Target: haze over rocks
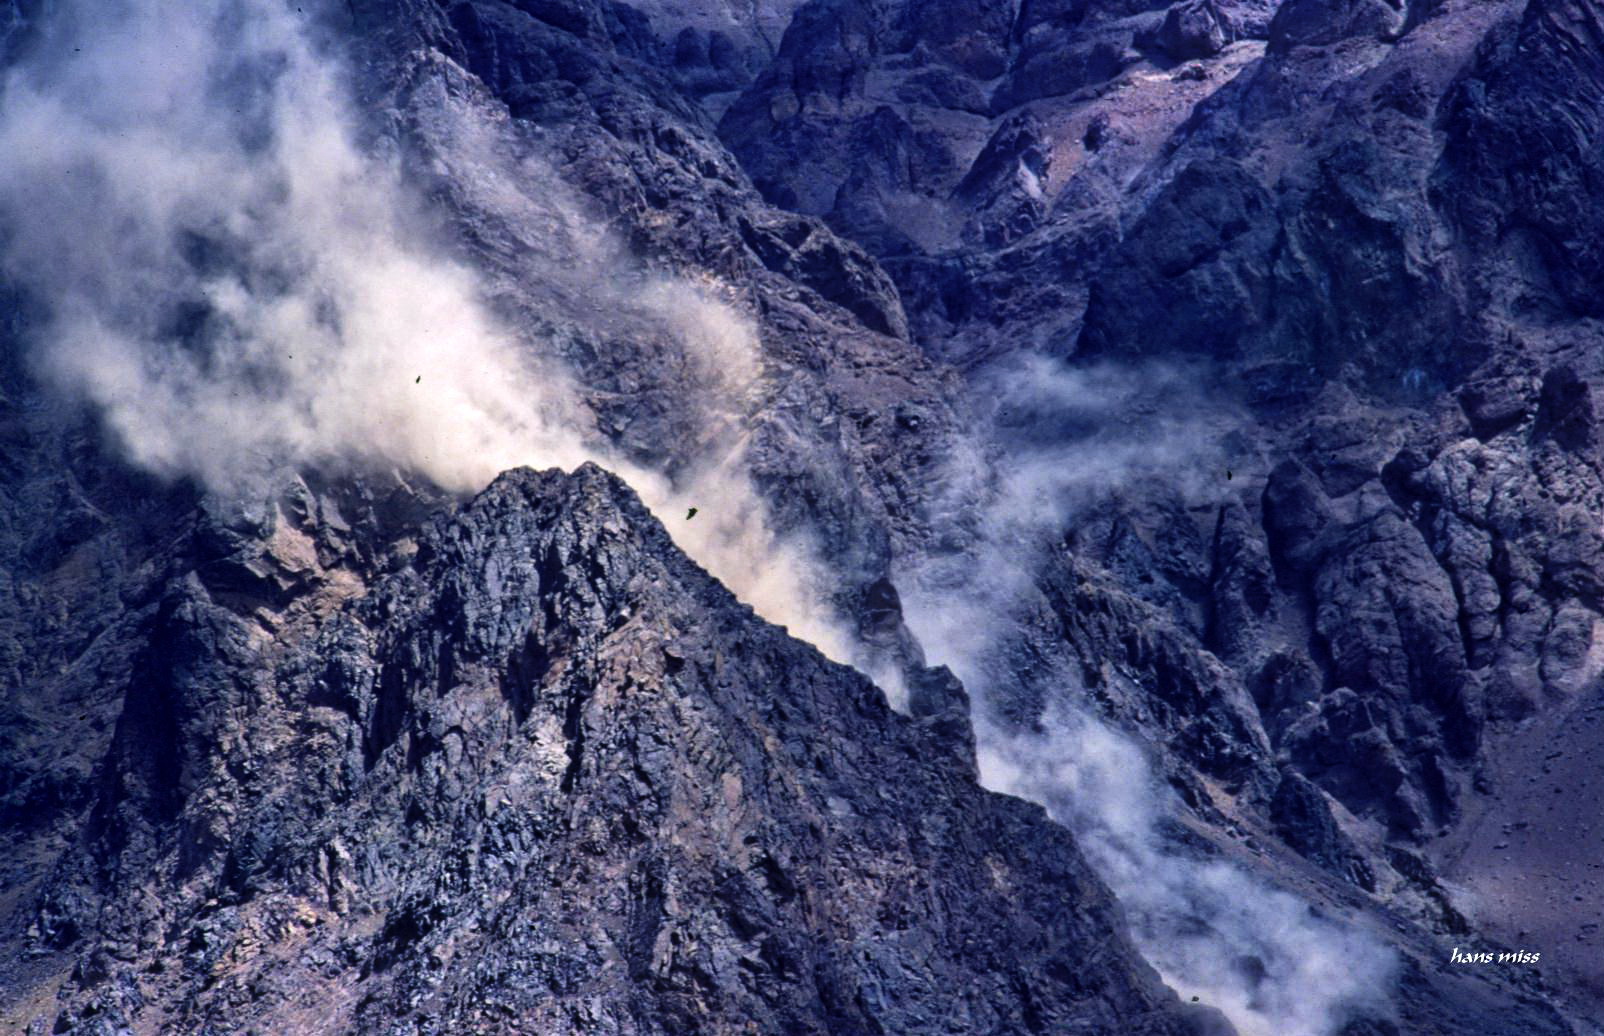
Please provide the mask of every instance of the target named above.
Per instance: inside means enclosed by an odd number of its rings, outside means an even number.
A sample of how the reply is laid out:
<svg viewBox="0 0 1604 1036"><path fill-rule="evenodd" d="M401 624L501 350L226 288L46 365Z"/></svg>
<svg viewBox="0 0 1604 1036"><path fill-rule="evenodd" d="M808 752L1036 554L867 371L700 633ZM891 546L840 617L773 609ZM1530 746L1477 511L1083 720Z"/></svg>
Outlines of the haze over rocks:
<svg viewBox="0 0 1604 1036"><path fill-rule="evenodd" d="M706 2L695 0L354 0L293 14L265 1L177 10L0 1L0 126L55 160L0 168L0 1028L27 1032L1586 1033L1604 1005L1586 763L1599 752L1604 483L1596 409L1604 8L1593 0ZM125 8L186 54L171 82L74 41ZM418 402L459 391L480 412L528 424L444 455ZM266 350L290 329L339 358L374 356L326 397ZM450 337L428 370L393 317L439 298ZM336 197L375 206L264 237L250 222ZM1542 954L1519 967L1449 965L1454 948ZM357 171L324 196L313 160L333 154ZM267 99L295 117L253 121L228 105ZM397 428L327 422L326 400ZM106 205L69 223L58 209L87 191ZM362 280L363 260L416 278ZM146 125L136 152L112 129Z"/></svg>

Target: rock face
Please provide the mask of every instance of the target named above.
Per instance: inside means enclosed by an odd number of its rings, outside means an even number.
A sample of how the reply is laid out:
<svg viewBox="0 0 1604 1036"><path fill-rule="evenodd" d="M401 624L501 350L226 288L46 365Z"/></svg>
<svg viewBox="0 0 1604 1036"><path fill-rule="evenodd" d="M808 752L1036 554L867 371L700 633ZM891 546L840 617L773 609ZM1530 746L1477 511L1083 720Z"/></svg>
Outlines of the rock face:
<svg viewBox="0 0 1604 1036"><path fill-rule="evenodd" d="M1291 849L1352 881L1367 871L1439 933L1451 932L1431 870L1494 888L1491 857L1465 848L1486 812L1557 833L1577 816L1544 806L1544 822L1517 818L1496 804L1518 756L1545 730L1574 727L1596 694L1594 575L1599 456L1592 419L1597 363L1593 261L1601 239L1585 199L1597 159L1600 8L1595 3L1286 3L1023 4L1007 34L964 19L995 58L984 72L943 60L892 6L817 5L823 22L797 21L777 61L722 118L720 132L770 200L817 214L876 253L899 286L914 338L929 355L958 363L983 398L1004 385L998 415L1012 441L1095 468L1124 445L1162 454L1217 435L1211 488L1177 471L1148 482L1111 477L1113 502L1075 500L1063 560L1038 575L1030 625L1002 654L1018 673L1053 656L1078 673L1106 713L1162 742L1186 772L1222 782ZM1193 371L1205 387L1178 400L1154 377L1156 406L1185 409L1181 437L1138 431L1089 435L1032 401L1031 385L996 376L1020 355L1060 357L1071 370ZM1512 896L1468 922L1490 937L1517 941L1551 894L1596 904L1597 886L1573 878L1519 907ZM871 177L850 169L869 135L901 149ZM1052 697L1027 676L1003 709L1034 716ZM1322 818L1324 795L1359 838L1350 850ZM934 63L947 81L940 95L911 88ZM1560 939L1586 946L1594 934L1573 924ZM830 164L796 161L808 149L839 154ZM808 70L828 62L830 91Z"/></svg>
<svg viewBox="0 0 1604 1036"><path fill-rule="evenodd" d="M1353 1033L1586 1032L1604 1002L1595 924L1604 888L1577 858L1604 666L1604 469L1597 415L1604 10L1593 0L1023 0L704 2L700 0L351 0L316 23L349 62L366 142L405 169L517 338L550 349L572 370L587 422L618 456L688 479L708 452L704 380L631 305L630 291L661 275L715 285L753 320L759 377L720 413L779 531L812 536L830 603L903 684L905 717L866 679L764 623L682 555L625 486L600 471L509 473L468 501L407 473L300 470L249 500L153 481L28 356L38 301L0 283L0 1029L37 1032L1173 1033L1226 1031L1217 1014L1176 1000L1131 946L1122 914L1064 831L1035 807L979 789L971 697L994 728L1032 732L1059 706L1093 712L1138 740L1184 805L1187 843L1383 934L1400 965L1376 1008L1330 1028ZM997 687L967 689L903 623L909 574L958 563L1024 568L994 616ZM50 5L0 0L0 60L24 60ZM1540 970L1451 970L1450 947L1541 950ZM995 509L1029 510L1015 553L987 555ZM598 260L563 235L577 212L618 253ZM598 287L617 265L633 271L625 289Z"/></svg>
<svg viewBox="0 0 1604 1036"><path fill-rule="evenodd" d="M429 521L415 545L361 595L269 638L266 609L243 610L200 572L173 579L155 594L83 828L43 890L42 937L85 954L72 982L81 991L56 1025L90 1031L154 1027L162 1031L386 1031L404 1007L408 1026L422 1031L613 1032L1068 1031L1203 1032L1118 934L1119 913L1063 832L1031 805L983 792L958 757L932 751L935 735L891 711L874 685L766 625L684 557L618 479L588 466L571 475L512 471L462 508Z"/></svg>
<svg viewBox="0 0 1604 1036"><path fill-rule="evenodd" d="M1160 740L1185 774L1221 782L1291 850L1398 903L1414 900L1428 929L1453 933L1432 868L1490 889L1497 855L1465 848L1487 815L1532 825L1497 804L1542 731L1576 730L1599 685L1593 649L1598 460L1591 399L1599 376L1589 267L1600 241L1585 196L1598 149L1599 11L1595 3L1285 3L1022 4L1009 30L954 12L990 65L949 60L898 5L816 5L815 19L798 18L774 63L723 116L719 131L769 200L817 214L876 254L897 282L914 339L927 354L959 364L984 400L1003 382L1005 436L1089 467L1132 443L1160 453L1178 445L1163 435L1086 436L998 372L1023 352L1091 370L1182 366L1207 386L1185 399L1185 438L1216 438L1217 486L1201 491L1182 476L1116 484L1111 514L1077 499L1065 542L1073 557L1038 574L1031 621L1002 655L1022 678L1002 709L1030 718L1052 699L1029 670L1048 657L1077 673L1105 713ZM1468 921L1479 933L1511 942L1531 931L1546 894L1597 904L1598 887L1574 876L1520 908L1514 895ZM1541 845L1578 818L1543 806ZM1572 924L1559 940L1586 946L1595 933ZM1355 839L1326 826L1323 796Z"/></svg>

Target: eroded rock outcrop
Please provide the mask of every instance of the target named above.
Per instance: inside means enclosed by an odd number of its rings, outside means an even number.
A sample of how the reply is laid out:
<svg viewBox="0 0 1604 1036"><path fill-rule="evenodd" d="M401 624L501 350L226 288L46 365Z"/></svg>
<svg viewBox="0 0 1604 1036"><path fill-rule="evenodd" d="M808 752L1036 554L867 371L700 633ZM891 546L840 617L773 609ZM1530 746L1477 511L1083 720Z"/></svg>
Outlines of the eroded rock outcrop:
<svg viewBox="0 0 1604 1036"><path fill-rule="evenodd" d="M1585 780L1604 615L1597 346L1599 9L1593 1L981 3L357 0L329 13L330 35L352 37L368 132L439 205L461 256L484 274L509 329L571 366L598 438L673 477L703 456L702 384L660 331L589 295L588 266L562 281L564 206L605 227L640 276L685 275L739 300L754 322L762 378L718 419L741 429L745 460L780 529L817 536L838 609L905 674L909 720L890 714L868 683L760 624L678 556L628 496L604 476L510 475L465 509L413 480L309 472L265 505L223 501L131 473L88 420L34 383L21 358L28 303L5 294L0 390L0 820L18 848L4 856L8 1000L87 1033L131 1022L172 1031L400 1026L558 1031L1060 1031L1187 1031L1061 830L974 787L969 695L949 671L923 668L889 572L974 548L984 496L951 461L982 456L974 416L1009 407L1005 360L1195 371L1195 391L1165 398L1187 418L1141 448L1207 441L1169 480L1108 470L1108 497L1052 512L1001 653L1017 677L987 717L1028 732L1065 693L1145 742L1205 842L1252 844L1260 876L1380 919L1400 953L1399 1032L1564 1032L1556 1008L1590 977L1451 975L1434 964L1437 940L1545 938L1590 947L1582 917L1602 893L1585 875L1530 866L1532 897L1575 906L1567 917L1504 895L1505 848L1529 864L1562 856L1572 821L1558 777ZM481 119L544 208L498 204L450 126ZM1049 407L1006 435L1101 472L1099 447ZM0 3L0 56L23 47L40 5Z"/></svg>
<svg viewBox="0 0 1604 1036"><path fill-rule="evenodd" d="M225 601L194 574L173 580L153 607L85 826L43 889L42 935L79 960L56 1032L137 1026L172 1032L260 1027L281 1031L377 1031L398 1023L430 1032L842 1032L1206 1031L1204 1015L1190 1020L1118 933L1118 910L1061 831L1035 807L981 791L959 754L933 750L952 734L950 674L931 673L919 698L934 727L893 714L874 685L761 621L683 556L620 481L589 466L571 475L512 471L458 511L435 517L365 594L269 641L263 613Z"/></svg>

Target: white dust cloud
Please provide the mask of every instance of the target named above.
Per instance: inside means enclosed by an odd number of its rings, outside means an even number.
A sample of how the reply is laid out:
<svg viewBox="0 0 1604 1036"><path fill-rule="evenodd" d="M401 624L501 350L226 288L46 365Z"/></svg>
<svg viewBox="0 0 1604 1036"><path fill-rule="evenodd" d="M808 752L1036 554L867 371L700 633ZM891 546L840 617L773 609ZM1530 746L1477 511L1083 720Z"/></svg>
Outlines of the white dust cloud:
<svg viewBox="0 0 1604 1036"><path fill-rule="evenodd" d="M766 616L841 659L848 644L808 583L809 553L800 543L776 538L742 464L738 430L710 424L700 455L671 480L622 460L603 444L569 374L536 343L511 336L484 303L482 278L432 244L397 161L361 149L335 62L312 45L301 9L269 0L104 0L62 4L49 16L33 53L6 76L0 107L0 268L48 313L32 344L40 374L92 402L133 462L167 477L193 477L225 495L257 491L300 465L336 470L391 465L459 491L478 490L502 470L521 465L570 468L593 460L627 479L691 555ZM706 410L732 416L760 374L755 330L709 286L663 277L646 280L628 301L635 314L678 343L712 395L729 397ZM604 233L574 216L554 226L536 257L555 281L605 262ZM463 180L477 191L506 190L509 175L488 159ZM621 301L610 271L603 271L600 310Z"/></svg>
<svg viewBox="0 0 1604 1036"><path fill-rule="evenodd" d="M1201 859L1165 842L1160 826L1180 808L1136 745L1079 704L1089 697L1070 666L1032 656L1031 665L1050 667L1055 688L1037 734L1005 726L989 707L1018 676L1005 654L1007 640L1025 619L1037 572L1051 543L1102 499L1156 485L1194 505L1222 503L1224 459L1215 445L1225 425L1214 410L1184 405L1193 396L1185 372L1158 368L1070 370L1036 358L1004 369L993 387L1002 451L979 446L953 466L954 497L989 500L965 556L929 562L901 575L908 624L935 663L951 666L972 694L982 784L1036 802L1075 832L1083 851L1126 908L1138 947L1174 989L1222 1010L1243 1036L1329 1036L1358 1008L1383 1012L1395 965L1389 951L1367 936L1320 918L1295 897L1269 888L1231 864Z"/></svg>
<svg viewBox="0 0 1604 1036"><path fill-rule="evenodd" d="M584 458L566 385L519 354L478 307L470 273L411 244L397 171L363 156L353 144L335 78L309 47L292 12L269 2L155 2L67 7L56 17L41 58L26 64L6 83L0 141L6 272L49 303L50 321L41 333L45 371L91 397L135 461L165 475L194 475L218 490L240 489L289 465L382 461L423 472L446 488L473 489L520 460L572 467Z"/></svg>

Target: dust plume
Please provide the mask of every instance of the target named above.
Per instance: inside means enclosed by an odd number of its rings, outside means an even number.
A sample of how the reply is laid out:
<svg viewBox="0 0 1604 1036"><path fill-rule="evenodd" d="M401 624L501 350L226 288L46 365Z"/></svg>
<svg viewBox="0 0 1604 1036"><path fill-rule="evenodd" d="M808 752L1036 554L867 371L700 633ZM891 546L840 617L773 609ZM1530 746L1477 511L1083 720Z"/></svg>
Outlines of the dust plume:
<svg viewBox="0 0 1604 1036"><path fill-rule="evenodd" d="M308 14L276 0L98 0L57 6L0 90L0 272L43 306L29 343L40 376L96 406L107 429L136 464L167 477L194 477L222 495L258 492L298 466L338 471L393 466L467 493L516 465L570 468L591 459L631 482L689 553L761 612L840 659L847 644L808 584L806 547L775 536L743 466L734 416L760 373L756 330L713 286L636 273L627 289L604 233L570 211L531 225L547 236L521 260L555 283L591 273L597 311L628 311L643 328L678 347L704 387L702 451L669 476L623 459L599 432L570 372L540 341L512 333L487 303L483 275L447 257L395 154L361 146L336 59L313 45ZM461 180L465 190L507 193L517 178L486 145ZM445 109L443 133L462 137L460 160L474 161L471 123ZM698 522L683 521L689 505L703 509Z"/></svg>
<svg viewBox="0 0 1604 1036"><path fill-rule="evenodd" d="M65 6L45 28L38 53L12 73L5 87L0 147L9 157L0 176L7 274L47 303L49 321L37 331L44 373L90 397L133 460L165 476L193 475L219 491L241 490L292 464L325 465L383 461L421 471L447 488L472 489L522 459L572 467L586 457L562 377L516 351L476 303L472 274L413 245L397 170L361 155L353 143L335 76L313 52L290 9L259 0L113 3Z"/></svg>
<svg viewBox="0 0 1604 1036"><path fill-rule="evenodd" d="M899 574L910 627L935 663L951 666L972 694L982 784L1038 803L1074 831L1089 860L1125 906L1138 947L1175 990L1221 1009L1244 1036L1325 1036L1336 1031L1356 1008L1382 1012L1394 965L1390 953L1369 937L1313 915L1305 902L1267 887L1237 867L1190 854L1163 838L1163 825L1181 809L1137 745L1092 713L1075 667L1063 659L1030 658L1034 684L1050 687L1039 731L1006 723L992 706L1024 679L1006 644L1028 614L1038 572L1054 542L1105 499L1158 486L1190 505L1216 507L1223 501L1225 453L1218 444L1233 424L1230 414L1199 399L1187 371L1158 367L1073 370L1039 357L1000 368L981 397L996 399L992 437L956 463L956 496L987 501L963 556L927 561Z"/></svg>

